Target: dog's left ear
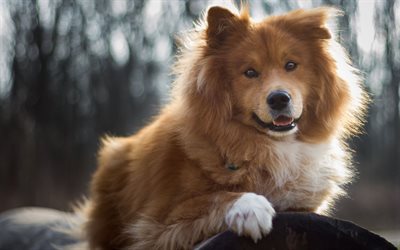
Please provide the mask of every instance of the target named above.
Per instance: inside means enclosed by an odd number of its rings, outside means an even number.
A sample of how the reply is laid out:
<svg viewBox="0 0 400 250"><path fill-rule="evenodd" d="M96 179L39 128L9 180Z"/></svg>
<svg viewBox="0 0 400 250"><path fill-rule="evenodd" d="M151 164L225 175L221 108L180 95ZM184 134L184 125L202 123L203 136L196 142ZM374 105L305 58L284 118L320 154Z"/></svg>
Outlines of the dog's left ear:
<svg viewBox="0 0 400 250"><path fill-rule="evenodd" d="M207 28L206 33L207 39L207 43L209 47L216 48L223 44L225 40L236 32L243 30L247 26L249 17L247 12L243 12L240 16L233 13L229 10L225 8L217 6L214 6L209 9L207 13Z"/></svg>
<svg viewBox="0 0 400 250"><path fill-rule="evenodd" d="M342 13L337 9L329 7L314 8L316 9L304 10L302 9L293 11L284 16L280 23L283 28L289 29L291 33L295 34L299 37L303 39L329 39L333 37L332 31L328 27L328 23L335 17Z"/></svg>

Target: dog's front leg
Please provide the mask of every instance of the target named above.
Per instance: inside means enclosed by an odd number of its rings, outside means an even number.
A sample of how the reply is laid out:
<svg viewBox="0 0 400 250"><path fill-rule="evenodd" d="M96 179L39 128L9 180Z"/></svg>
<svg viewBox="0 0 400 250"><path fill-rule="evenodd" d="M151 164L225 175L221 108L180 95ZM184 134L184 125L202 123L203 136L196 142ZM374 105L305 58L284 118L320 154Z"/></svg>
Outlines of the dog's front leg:
<svg viewBox="0 0 400 250"><path fill-rule="evenodd" d="M272 226L272 219L275 212L268 200L263 196L252 193L219 192L189 199L184 201L179 204L171 211L163 222L157 222L145 216L135 224L132 231L136 242L132 249L192 249L195 244L227 229L230 229L240 235L250 236L255 242L270 231Z"/></svg>

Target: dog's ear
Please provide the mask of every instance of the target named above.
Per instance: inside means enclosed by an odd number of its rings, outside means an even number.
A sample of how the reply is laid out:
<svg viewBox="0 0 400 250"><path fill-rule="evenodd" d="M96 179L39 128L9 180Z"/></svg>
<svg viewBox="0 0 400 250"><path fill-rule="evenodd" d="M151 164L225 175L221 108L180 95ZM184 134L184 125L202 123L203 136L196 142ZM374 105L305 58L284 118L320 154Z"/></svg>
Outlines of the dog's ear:
<svg viewBox="0 0 400 250"><path fill-rule="evenodd" d="M247 12L246 12L240 16L236 15L227 9L218 6L214 6L209 9L207 13L207 25L206 36L208 47L215 48L224 43L224 42L229 36L238 31L243 30L247 26L248 22L248 16Z"/></svg>
<svg viewBox="0 0 400 250"><path fill-rule="evenodd" d="M283 18L278 21L278 25L285 29L289 29L291 33L296 34L296 36L305 39L328 39L332 38L333 33L328 26L334 17L340 15L341 13L340 11L334 8L326 7L314 8L316 9L306 10L301 9L299 10L293 11L283 16Z"/></svg>

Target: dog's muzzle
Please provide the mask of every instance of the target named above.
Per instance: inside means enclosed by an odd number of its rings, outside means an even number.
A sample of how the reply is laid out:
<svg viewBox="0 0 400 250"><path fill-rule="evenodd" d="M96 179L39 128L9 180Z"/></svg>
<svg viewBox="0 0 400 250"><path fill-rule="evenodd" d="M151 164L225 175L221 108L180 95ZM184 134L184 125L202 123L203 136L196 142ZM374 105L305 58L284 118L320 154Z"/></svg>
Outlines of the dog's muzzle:
<svg viewBox="0 0 400 250"><path fill-rule="evenodd" d="M272 116L272 122L267 123L262 120L256 113L253 113L253 118L261 127L266 128L273 131L280 132L284 132L289 131L295 128L299 119L295 119L293 116L293 111L291 95L287 92L282 90L277 90L270 93L267 98L267 104L269 108L270 115Z"/></svg>

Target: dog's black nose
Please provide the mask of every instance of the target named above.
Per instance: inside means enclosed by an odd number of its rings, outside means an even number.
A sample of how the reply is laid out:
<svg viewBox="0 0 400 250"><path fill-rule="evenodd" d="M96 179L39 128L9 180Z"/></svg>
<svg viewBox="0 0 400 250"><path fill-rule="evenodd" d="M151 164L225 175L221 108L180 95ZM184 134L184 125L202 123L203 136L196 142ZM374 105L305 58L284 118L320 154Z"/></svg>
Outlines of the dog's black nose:
<svg viewBox="0 0 400 250"><path fill-rule="evenodd" d="M282 110L287 107L291 100L291 98L289 94L286 91L278 90L270 93L270 94L267 98L267 102L271 109L276 110Z"/></svg>

